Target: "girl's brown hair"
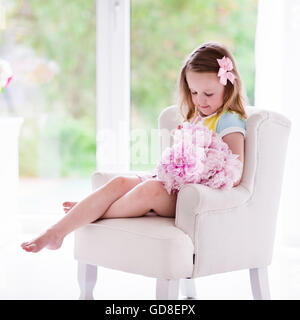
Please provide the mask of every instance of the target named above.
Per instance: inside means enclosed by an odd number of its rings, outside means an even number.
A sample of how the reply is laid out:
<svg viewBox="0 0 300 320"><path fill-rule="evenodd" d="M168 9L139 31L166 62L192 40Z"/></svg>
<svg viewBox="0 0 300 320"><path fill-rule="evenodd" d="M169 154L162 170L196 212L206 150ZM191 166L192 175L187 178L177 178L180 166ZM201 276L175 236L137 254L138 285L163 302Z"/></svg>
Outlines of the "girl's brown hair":
<svg viewBox="0 0 300 320"><path fill-rule="evenodd" d="M228 111L236 111L243 119L247 119L247 115L244 108L243 103L246 99L242 92L242 85L240 76L237 70L234 58L230 52L225 46L218 43L210 42L203 44L197 48L187 57L181 70L177 85L177 103L179 107L180 113L183 117L185 122L194 117L196 111L191 96L186 77L186 71L203 72L211 72L218 73L219 67L217 59L221 59L225 56L231 59L233 66L233 70L230 71L235 75L234 85L229 80L225 86L224 97L224 101L221 107L217 110L217 114Z"/></svg>

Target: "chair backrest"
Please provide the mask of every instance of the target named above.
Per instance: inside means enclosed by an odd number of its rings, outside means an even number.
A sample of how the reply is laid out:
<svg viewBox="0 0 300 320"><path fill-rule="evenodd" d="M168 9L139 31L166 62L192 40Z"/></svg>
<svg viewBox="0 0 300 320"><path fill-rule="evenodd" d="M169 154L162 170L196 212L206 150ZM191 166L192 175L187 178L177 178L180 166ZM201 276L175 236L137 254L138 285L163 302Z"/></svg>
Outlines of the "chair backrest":
<svg viewBox="0 0 300 320"><path fill-rule="evenodd" d="M251 106L247 106L245 109L248 116L246 128L244 169L242 179L240 185L247 189L252 196L252 200L266 201L270 202L268 210L274 209L277 212L280 196L286 152L291 125L291 121L279 113ZM160 151L163 152L165 148L172 145L173 141L166 133L167 131L170 133L183 121L182 117L177 106L173 105L168 107L162 111L159 117L158 124L160 131L165 133L160 135Z"/></svg>

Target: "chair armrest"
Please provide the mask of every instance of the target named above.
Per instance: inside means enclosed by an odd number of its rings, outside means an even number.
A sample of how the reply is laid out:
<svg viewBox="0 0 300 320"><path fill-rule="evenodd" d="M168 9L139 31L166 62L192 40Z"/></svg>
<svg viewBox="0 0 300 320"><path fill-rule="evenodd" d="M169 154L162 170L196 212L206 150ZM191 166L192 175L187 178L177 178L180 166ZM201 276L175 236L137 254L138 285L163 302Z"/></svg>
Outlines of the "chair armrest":
<svg viewBox="0 0 300 320"><path fill-rule="evenodd" d="M175 225L189 235L194 245L194 253L195 257L194 264L193 277L197 277L212 274L247 268L250 266L265 266L269 264L271 260L272 250L270 250L273 236L269 229L268 225L272 225L273 221L267 218L255 204L252 200L252 194L240 184L240 185L229 190L225 190L213 189L200 184L186 184L180 190L177 197Z"/></svg>
<svg viewBox="0 0 300 320"><path fill-rule="evenodd" d="M221 213L227 213L245 204L250 199L250 192L240 184L237 187L227 190L214 189L201 184L185 184L178 193L176 207L176 212L175 225L189 235L194 243L195 233L195 225L196 217L200 215L203 216L208 214Z"/></svg>
<svg viewBox="0 0 300 320"><path fill-rule="evenodd" d="M92 176L92 190L94 190L98 188L106 183L113 178L117 176L132 176L145 173L146 172L138 171L128 171L126 172L94 172Z"/></svg>

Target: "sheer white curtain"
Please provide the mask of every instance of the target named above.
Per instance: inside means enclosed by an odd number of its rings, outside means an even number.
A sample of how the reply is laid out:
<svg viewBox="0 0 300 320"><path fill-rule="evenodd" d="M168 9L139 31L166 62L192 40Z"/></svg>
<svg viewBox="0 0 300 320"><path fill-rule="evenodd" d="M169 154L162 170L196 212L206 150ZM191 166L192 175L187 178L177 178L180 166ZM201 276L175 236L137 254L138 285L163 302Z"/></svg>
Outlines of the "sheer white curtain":
<svg viewBox="0 0 300 320"><path fill-rule="evenodd" d="M258 7L258 17L256 35L256 46L255 50L256 66L255 103L256 106L279 112L287 116L292 122L292 127L289 141L287 158L286 163L278 221L278 230L280 234L281 241L286 245L291 246L300 246L300 216L299 193L300 187L298 184L300 180L300 127L298 123L300 115L300 35L300 0L259 0Z"/></svg>

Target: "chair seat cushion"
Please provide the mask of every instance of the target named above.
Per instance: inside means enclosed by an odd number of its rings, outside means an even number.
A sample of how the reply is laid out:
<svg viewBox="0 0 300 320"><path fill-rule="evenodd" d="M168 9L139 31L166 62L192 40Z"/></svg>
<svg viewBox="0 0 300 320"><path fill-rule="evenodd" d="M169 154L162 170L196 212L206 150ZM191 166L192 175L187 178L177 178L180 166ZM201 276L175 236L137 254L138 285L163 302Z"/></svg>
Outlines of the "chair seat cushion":
<svg viewBox="0 0 300 320"><path fill-rule="evenodd" d="M151 277L169 279L177 279L191 277L193 270L193 259L194 247L190 237L181 230L175 226L175 219L151 215L151 213L145 216L136 218L125 218L101 219L76 230L75 235L75 244L74 253L75 259L88 264L98 265L104 267Z"/></svg>

